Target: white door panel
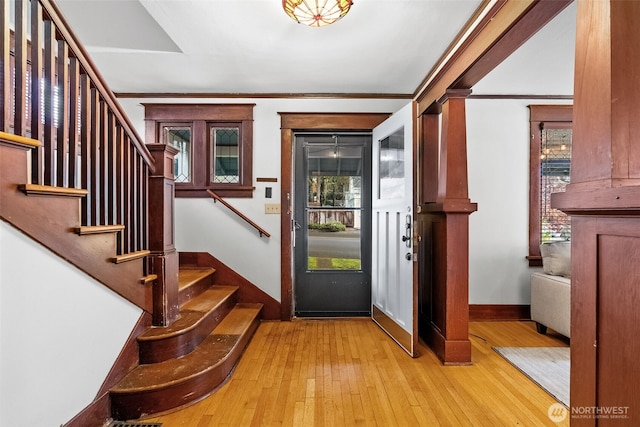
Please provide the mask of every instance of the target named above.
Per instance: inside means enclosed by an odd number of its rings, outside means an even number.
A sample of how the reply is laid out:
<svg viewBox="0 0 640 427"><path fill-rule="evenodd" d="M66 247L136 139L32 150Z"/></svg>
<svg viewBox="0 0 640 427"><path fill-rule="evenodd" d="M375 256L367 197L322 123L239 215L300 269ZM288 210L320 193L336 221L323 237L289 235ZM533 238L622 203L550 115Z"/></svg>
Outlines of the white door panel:
<svg viewBox="0 0 640 427"><path fill-rule="evenodd" d="M413 217L413 162L412 158L413 140L413 104L409 103L373 130L372 207L373 218L372 233L372 318L411 355L415 355L414 344L418 332L414 330L415 304L414 298L412 233Z"/></svg>

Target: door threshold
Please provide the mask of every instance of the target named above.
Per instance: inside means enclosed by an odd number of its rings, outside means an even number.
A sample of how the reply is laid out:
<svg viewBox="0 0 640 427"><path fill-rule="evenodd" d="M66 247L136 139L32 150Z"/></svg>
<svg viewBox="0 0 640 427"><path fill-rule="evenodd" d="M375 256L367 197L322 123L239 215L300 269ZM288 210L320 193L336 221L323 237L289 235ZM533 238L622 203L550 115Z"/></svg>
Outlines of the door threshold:
<svg viewBox="0 0 640 427"><path fill-rule="evenodd" d="M371 313L368 311L363 311L361 312L295 312L295 317L298 318L310 319L317 318L342 318L365 317L370 317Z"/></svg>

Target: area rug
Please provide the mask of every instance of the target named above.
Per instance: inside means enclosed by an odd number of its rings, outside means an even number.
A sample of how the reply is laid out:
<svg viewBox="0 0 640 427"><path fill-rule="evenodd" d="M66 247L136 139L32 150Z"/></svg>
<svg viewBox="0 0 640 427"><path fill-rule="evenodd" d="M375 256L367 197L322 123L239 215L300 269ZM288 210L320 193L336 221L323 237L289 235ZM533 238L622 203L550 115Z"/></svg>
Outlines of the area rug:
<svg viewBox="0 0 640 427"><path fill-rule="evenodd" d="M569 407L570 373L570 349L567 347L493 347L494 350L527 376L557 400L568 408Z"/></svg>

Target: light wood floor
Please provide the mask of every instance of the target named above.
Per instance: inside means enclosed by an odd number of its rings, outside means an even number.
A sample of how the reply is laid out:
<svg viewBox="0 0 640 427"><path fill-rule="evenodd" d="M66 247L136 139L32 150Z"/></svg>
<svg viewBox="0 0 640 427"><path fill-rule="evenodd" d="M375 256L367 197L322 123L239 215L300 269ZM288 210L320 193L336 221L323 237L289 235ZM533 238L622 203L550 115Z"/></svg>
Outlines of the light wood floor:
<svg viewBox="0 0 640 427"><path fill-rule="evenodd" d="M421 346L419 358L412 359L368 319L334 319L328 320L295 320L291 322L262 322L230 380L210 397L178 411L145 421L163 423L163 427L264 426L474 426L569 426L569 421L557 424L548 419L547 410L556 401L492 350L491 346L566 346L567 342L557 335L543 336L536 333L533 322L471 322L470 337L473 348L473 366L443 366L429 349Z"/></svg>

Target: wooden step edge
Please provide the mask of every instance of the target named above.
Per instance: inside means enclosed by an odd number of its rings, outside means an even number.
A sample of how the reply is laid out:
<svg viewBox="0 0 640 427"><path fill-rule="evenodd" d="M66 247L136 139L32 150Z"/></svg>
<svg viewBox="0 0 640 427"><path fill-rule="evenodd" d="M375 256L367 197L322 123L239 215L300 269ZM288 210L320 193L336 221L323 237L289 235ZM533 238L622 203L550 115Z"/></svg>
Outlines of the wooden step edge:
<svg viewBox="0 0 640 427"><path fill-rule="evenodd" d="M264 304L258 303L238 303L231 311L212 332L213 335L241 335L246 332L247 327L253 322L255 318L259 318Z"/></svg>
<svg viewBox="0 0 640 427"><path fill-rule="evenodd" d="M212 275L216 272L215 268L207 267L197 267L193 268L179 268L179 276L180 278L180 272L189 271L201 271L196 277L191 280L187 281L183 279L181 281L179 277L180 289L186 288Z"/></svg>
<svg viewBox="0 0 640 427"><path fill-rule="evenodd" d="M111 262L118 264L135 260L146 257L150 254L150 250L140 250L142 251L133 252L121 255L116 256L111 258Z"/></svg>
<svg viewBox="0 0 640 427"><path fill-rule="evenodd" d="M29 148L42 146L41 145L40 141L30 138L0 131L0 141L7 142L16 145L28 146Z"/></svg>
<svg viewBox="0 0 640 427"><path fill-rule="evenodd" d="M149 275L142 277L139 281L140 284L145 285L152 283L156 281L158 277L156 274L149 274Z"/></svg>
<svg viewBox="0 0 640 427"><path fill-rule="evenodd" d="M22 184L18 186L18 189L28 195L51 196L79 197L83 197L87 195L89 191L82 189L50 186L34 184Z"/></svg>
<svg viewBox="0 0 640 427"><path fill-rule="evenodd" d="M89 235L94 234L113 233L118 232L124 230L125 226L123 225L102 225L98 226L83 226L74 228L75 233L79 235Z"/></svg>
<svg viewBox="0 0 640 427"><path fill-rule="evenodd" d="M254 315L250 320L246 315L244 316L248 321L241 325L236 326L236 330L241 330L241 332L236 334L216 333L217 327L205 341L215 341L216 335L221 336L238 336L226 354L212 364L199 371L185 372L185 377L174 378L170 380L159 384L155 383L154 384L129 387L120 387L116 385L110 389L110 393L124 396L163 390L185 383L193 379L206 374L218 368L226 362L229 358L234 357L240 358L238 351L240 346L246 347L259 325L260 309L253 309ZM200 352L207 353L201 344L196 350L180 358L181 366L188 366L188 359L202 357ZM140 369L150 371L159 368L155 365L171 366L177 359L161 362L157 364L141 365L134 369ZM235 311L233 309L228 316Z"/></svg>
<svg viewBox="0 0 640 427"><path fill-rule="evenodd" d="M175 326L179 319L170 326L166 327L154 327L149 330L153 332L148 334L144 333L137 337L137 341L142 342L151 342L164 340L189 333L198 327L205 319L208 315L222 307L224 307L225 303L237 293L239 289L237 286L215 286L215 288L228 291L229 292L225 295L207 310L199 312L195 310L185 310L187 311L202 314L192 324L183 326L179 329L175 329ZM189 301L192 302L200 298L207 298L203 293ZM166 333L158 333L162 329L166 329Z"/></svg>

